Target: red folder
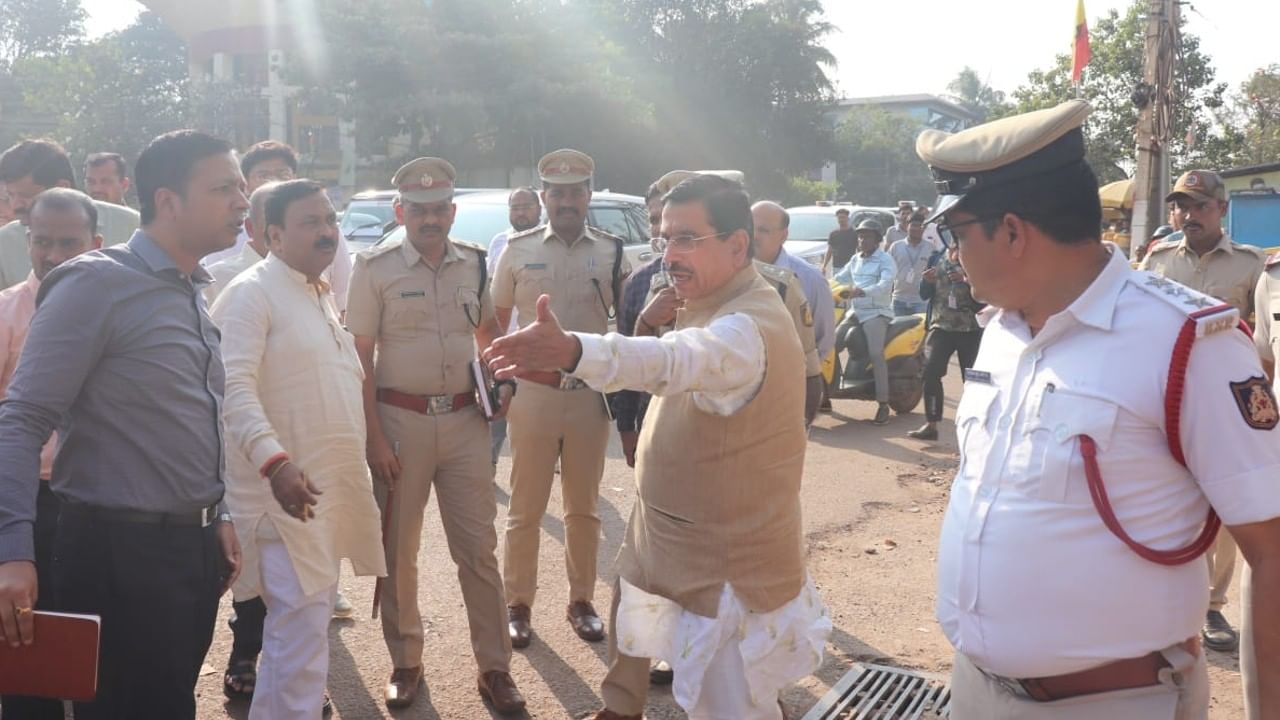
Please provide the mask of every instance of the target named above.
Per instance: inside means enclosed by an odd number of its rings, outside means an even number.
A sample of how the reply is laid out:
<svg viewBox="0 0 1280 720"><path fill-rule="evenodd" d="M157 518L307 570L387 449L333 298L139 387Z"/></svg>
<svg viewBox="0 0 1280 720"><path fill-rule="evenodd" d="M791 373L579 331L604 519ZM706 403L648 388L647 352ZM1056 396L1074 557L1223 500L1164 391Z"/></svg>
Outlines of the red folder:
<svg viewBox="0 0 1280 720"><path fill-rule="evenodd" d="M100 629L100 616L37 611L34 615L35 643L14 648L6 642L0 643L0 694L10 694L87 701L93 700L97 690Z"/></svg>

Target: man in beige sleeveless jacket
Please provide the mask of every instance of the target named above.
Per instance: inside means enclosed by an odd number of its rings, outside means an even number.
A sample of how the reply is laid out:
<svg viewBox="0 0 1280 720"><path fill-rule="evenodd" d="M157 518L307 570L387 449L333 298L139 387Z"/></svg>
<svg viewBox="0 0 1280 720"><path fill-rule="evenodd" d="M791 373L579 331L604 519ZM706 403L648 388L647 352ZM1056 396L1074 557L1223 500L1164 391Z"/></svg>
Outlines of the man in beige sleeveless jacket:
<svg viewBox="0 0 1280 720"><path fill-rule="evenodd" d="M638 497L619 556L610 633L610 668L601 689L606 706L596 720L639 719L648 693L648 658L666 659L675 669L674 696L692 720L729 717L747 720L781 719L778 697L783 685L812 673L818 666L831 623L804 569L800 497L805 445L803 409L805 384L804 355L790 318L777 293L754 269L750 200L737 182L705 174L682 182L665 197L662 224L667 270L683 306L668 318L652 303L640 315L652 327L674 320L676 329L660 338L564 333L549 308L549 297L539 298L535 323L492 344L484 355L501 378L554 369L572 375L598 390L637 389L654 394L637 452Z"/></svg>

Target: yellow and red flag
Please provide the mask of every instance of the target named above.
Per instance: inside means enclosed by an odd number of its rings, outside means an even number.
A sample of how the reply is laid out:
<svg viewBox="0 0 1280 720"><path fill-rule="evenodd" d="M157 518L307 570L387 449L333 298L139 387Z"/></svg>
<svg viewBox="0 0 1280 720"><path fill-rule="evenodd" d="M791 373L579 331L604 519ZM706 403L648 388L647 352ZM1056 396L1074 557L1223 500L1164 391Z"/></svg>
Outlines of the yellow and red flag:
<svg viewBox="0 0 1280 720"><path fill-rule="evenodd" d="M1087 23L1084 5L1084 0L1078 0L1077 4L1075 34L1073 49L1072 82L1077 85L1080 83L1084 67L1088 64L1091 58L1091 53Z"/></svg>

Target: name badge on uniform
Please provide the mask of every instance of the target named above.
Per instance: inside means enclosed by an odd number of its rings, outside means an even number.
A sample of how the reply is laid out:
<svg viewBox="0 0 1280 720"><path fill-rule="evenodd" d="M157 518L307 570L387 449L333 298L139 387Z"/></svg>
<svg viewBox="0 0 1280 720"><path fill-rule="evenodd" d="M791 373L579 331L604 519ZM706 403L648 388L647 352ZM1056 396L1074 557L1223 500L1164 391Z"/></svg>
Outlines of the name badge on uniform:
<svg viewBox="0 0 1280 720"><path fill-rule="evenodd" d="M958 301L956 296L953 292L948 295L948 308L954 310L959 310Z"/></svg>
<svg viewBox="0 0 1280 720"><path fill-rule="evenodd" d="M992 384L992 377L990 372L967 369L963 371L963 380L966 382L975 382L990 385Z"/></svg>
<svg viewBox="0 0 1280 720"><path fill-rule="evenodd" d="M426 294L424 290L411 290L407 291L400 291L400 298L425 297Z"/></svg>
<svg viewBox="0 0 1280 720"><path fill-rule="evenodd" d="M524 265L524 269L531 270L541 270L546 269L547 265L546 263L527 263Z"/></svg>

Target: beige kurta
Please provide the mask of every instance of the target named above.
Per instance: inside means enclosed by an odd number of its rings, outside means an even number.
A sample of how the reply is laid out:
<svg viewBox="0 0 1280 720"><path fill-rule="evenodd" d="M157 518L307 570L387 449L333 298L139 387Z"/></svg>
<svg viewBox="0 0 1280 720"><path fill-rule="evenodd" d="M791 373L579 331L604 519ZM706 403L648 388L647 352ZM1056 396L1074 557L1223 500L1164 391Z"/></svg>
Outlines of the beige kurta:
<svg viewBox="0 0 1280 720"><path fill-rule="evenodd" d="M365 427L361 392L363 375L352 337L341 326L328 288L307 283L305 277L273 255L241 274L219 295L211 314L222 330L222 347L227 376L224 417L227 446L227 501L243 551L244 565L235 589L238 598L260 594L257 540L272 524L288 549L304 593L311 594L337 583L340 558L349 558L357 575L385 575L385 562L380 535L380 520L365 459ZM276 500L259 469L278 453L286 453L321 492L315 518L304 523L286 514Z"/></svg>

